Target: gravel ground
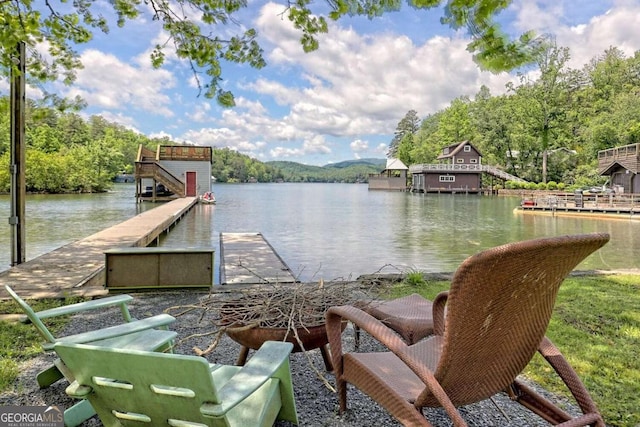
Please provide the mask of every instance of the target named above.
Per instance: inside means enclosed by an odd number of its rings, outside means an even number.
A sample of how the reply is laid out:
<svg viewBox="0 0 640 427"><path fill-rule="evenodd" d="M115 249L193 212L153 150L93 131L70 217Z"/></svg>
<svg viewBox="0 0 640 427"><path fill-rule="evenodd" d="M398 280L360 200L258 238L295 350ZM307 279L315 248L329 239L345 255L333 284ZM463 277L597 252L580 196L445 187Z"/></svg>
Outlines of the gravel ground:
<svg viewBox="0 0 640 427"><path fill-rule="evenodd" d="M311 367L310 363L332 386L334 382L333 376L326 372L319 350L313 350L306 353L291 353L290 360L300 426L396 426L401 425L387 414L385 410L357 389L351 387L348 392L348 412L339 416L337 396L324 383ZM0 395L0 405L57 405L62 408L68 408L73 402L65 393L66 381L62 380L46 389L39 389L34 376L40 370L49 365L54 358L52 354L44 354L21 365L21 374L12 390ZM459 409L469 426L547 426L548 424L516 403L511 402L506 395L498 395L492 399ZM140 318L161 313L169 307L192 304L205 294L195 290L132 294L136 300L130 305L133 316ZM63 335L106 326L119 319L119 311L102 312L94 315L83 314L75 321L70 322ZM179 316L172 328L178 332L180 340L192 335L207 332L207 321L200 322L196 313ZM206 356L210 362L234 364L240 349L238 344L225 337L213 352ZM178 342L176 353L193 354L192 347L206 348L211 341L211 336ZM441 409L425 409L425 415L434 426L452 426L448 417ZM376 347L375 342L363 333L361 340L361 349L372 349ZM353 332L349 327L344 334L346 349L353 348ZM100 426L100 421L95 416L82 426ZM289 427L290 423L280 422L276 426ZM575 408L570 407L568 412L575 412Z"/></svg>

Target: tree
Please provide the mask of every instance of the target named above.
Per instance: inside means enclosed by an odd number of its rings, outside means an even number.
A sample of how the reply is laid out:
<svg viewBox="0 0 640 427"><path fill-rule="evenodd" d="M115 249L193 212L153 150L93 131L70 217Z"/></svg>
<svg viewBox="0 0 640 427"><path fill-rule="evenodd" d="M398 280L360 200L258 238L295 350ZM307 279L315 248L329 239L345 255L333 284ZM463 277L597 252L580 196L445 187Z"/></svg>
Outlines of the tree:
<svg viewBox="0 0 640 427"><path fill-rule="evenodd" d="M387 153L387 158L393 158L398 157L397 153L402 140L403 140L408 136L413 136L420 128L420 122L416 110L409 110L403 119L398 124L394 133L394 137L389 145L389 149Z"/></svg>
<svg viewBox="0 0 640 427"><path fill-rule="evenodd" d="M153 67L161 67L169 50L173 50L177 57L188 62L196 79L200 92L226 106L234 105L233 95L223 88L222 62L246 63L258 69L266 65L255 29L244 27L238 17L239 11L250 4L245 0L183 0L174 2L163 0L117 0L103 3L99 6L111 5L118 26L142 17L157 25L167 36L165 42L157 44L149 56ZM31 78L38 82L59 80L71 85L75 78L75 71L82 66L74 47L90 41L94 31L108 32L110 22L98 12L98 7L93 0L79 0L58 4L28 0L8 0L0 2L0 68L7 76L14 65L11 56L19 42L25 42L28 48L27 69ZM514 40L506 36L492 18L510 4L512 0L462 0L447 3L442 22L455 29L466 28L472 39L468 49L481 67L493 71L509 70L530 62L544 42L529 31ZM284 2L283 13L301 33L300 42L305 52L318 49L317 35L328 32L327 19L336 20L344 16L362 15L372 18L401 8L402 0L327 0L329 13L317 14L322 6L312 11L313 2L309 0L295 0ZM418 9L430 9L440 5L443 0L407 0L409 5ZM61 106L70 106L68 101L57 98L55 94L47 94L49 99ZM80 107L83 101L76 98L71 104ZM227 24L236 24L238 30L234 32ZM47 53L38 49L47 45Z"/></svg>
<svg viewBox="0 0 640 427"><path fill-rule="evenodd" d="M521 80L521 84L516 90L517 95L526 99L529 105L525 107L530 120L526 120L531 124L529 132L538 138L540 143L535 145L540 148L538 154L542 157L541 174L542 183L547 181L547 171L548 153L551 148L558 148L562 146L561 132L563 132L564 114L567 109L568 97L567 79L565 77L566 72L564 68L570 57L568 48L561 48L551 44L539 57L537 62L541 73L537 81L531 82L523 76Z"/></svg>

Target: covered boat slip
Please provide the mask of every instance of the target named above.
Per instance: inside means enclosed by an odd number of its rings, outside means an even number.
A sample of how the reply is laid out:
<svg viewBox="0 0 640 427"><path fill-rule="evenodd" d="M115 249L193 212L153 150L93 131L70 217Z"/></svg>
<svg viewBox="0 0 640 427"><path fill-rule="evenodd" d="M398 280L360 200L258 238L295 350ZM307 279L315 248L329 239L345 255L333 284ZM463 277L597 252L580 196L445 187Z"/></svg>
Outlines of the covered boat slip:
<svg viewBox="0 0 640 427"><path fill-rule="evenodd" d="M27 295L31 298L58 298L70 296L95 296L107 294L108 290L104 286L105 252L111 249L126 247L144 247L150 244L182 218L197 202L196 197L186 197L159 205L128 220L85 238L61 247L53 251L13 267L0 273L0 299L10 298L4 290L4 285L9 285L21 295Z"/></svg>
<svg viewBox="0 0 640 427"><path fill-rule="evenodd" d="M279 283L293 283L298 282L291 270L267 241L262 234L257 232L245 233L235 233L221 232L220 237L220 284L256 284Z"/></svg>

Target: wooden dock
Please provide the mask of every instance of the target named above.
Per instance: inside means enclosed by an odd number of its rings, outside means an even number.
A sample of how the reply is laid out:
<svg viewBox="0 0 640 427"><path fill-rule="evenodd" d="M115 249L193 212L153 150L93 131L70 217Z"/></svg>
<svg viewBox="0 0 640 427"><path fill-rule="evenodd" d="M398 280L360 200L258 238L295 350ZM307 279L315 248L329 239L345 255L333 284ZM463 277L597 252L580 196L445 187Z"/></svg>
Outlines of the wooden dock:
<svg viewBox="0 0 640 427"><path fill-rule="evenodd" d="M256 284L279 283L293 283L298 282L291 270L267 241L262 234L257 232L249 233L230 233L222 232L220 236L220 284Z"/></svg>
<svg viewBox="0 0 640 427"><path fill-rule="evenodd" d="M109 293L104 286L105 280L104 267L106 250L133 246L144 247L150 244L182 218L197 202L196 197L186 197L159 205L128 220L85 238L61 247L53 251L13 267L0 273L0 299L10 298L4 289L4 285L10 285L19 295L30 298L60 298L68 296L97 296Z"/></svg>

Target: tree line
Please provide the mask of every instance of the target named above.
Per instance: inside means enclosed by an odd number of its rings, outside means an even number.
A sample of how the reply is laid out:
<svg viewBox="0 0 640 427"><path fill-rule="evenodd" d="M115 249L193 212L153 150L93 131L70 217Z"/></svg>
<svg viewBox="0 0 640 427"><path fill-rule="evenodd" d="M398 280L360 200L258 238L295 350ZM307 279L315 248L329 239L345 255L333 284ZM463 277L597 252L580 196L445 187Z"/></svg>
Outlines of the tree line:
<svg viewBox="0 0 640 427"><path fill-rule="evenodd" d="M531 182L544 183L551 181L576 186L587 186L604 183L607 177L600 177L597 172L597 155L599 150L640 142L640 51L629 57L614 46L594 58L580 69L572 69L567 66L570 56L569 48L551 46L537 58L539 73L535 79L520 73L516 83L508 84L505 95L493 96L486 86L481 87L474 99L463 97L454 100L447 107L421 120L415 110L410 110L398 124L387 155L398 158L406 164L437 163L436 159L444 147L465 140L471 141L482 154L484 164L495 165L514 175Z"/></svg>
<svg viewBox="0 0 640 427"><path fill-rule="evenodd" d="M64 112L27 100L25 144L26 148L26 191L31 192L53 193L90 192L100 192L109 189L117 175L133 173L138 147L142 145L153 150L159 145L181 145L167 138L150 138L118 124L106 121L102 116L92 116L86 119L74 112ZM354 164L347 167L311 167L291 162L262 162L228 148L213 148L212 175L221 183L264 182L355 182L365 180L369 173L379 172L378 167L365 164ZM10 104L9 97L0 97L0 193L7 193L10 189Z"/></svg>
<svg viewBox="0 0 640 427"><path fill-rule="evenodd" d="M71 192L99 192L108 189L117 173L133 173L133 164L140 144L151 146L153 140L120 125L108 122L100 116L92 116L86 120L76 113L62 113L56 109L40 106L27 99L25 144L26 158L25 172L26 176L26 191L31 192L64 193ZM0 192L8 192L10 187L10 128L9 97L0 97Z"/></svg>

